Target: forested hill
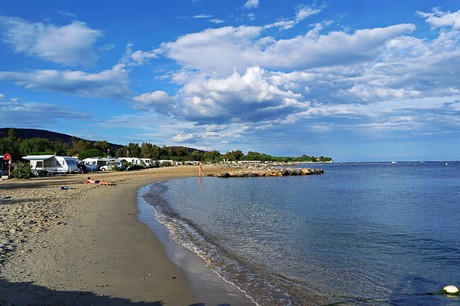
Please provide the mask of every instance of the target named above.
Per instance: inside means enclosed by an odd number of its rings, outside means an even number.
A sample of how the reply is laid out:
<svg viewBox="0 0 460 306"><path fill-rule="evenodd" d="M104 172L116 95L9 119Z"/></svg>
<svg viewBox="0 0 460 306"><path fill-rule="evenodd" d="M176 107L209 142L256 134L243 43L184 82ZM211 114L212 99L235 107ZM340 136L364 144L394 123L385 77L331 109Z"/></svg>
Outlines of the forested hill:
<svg viewBox="0 0 460 306"><path fill-rule="evenodd" d="M73 145L72 139L85 140L81 138L72 136L66 134L54 132L46 130L37 129L15 128L14 127L14 131L18 138L22 139L39 138L43 138L47 139L51 141L59 141L65 144L69 145ZM0 128L0 137L7 137L8 131L12 128ZM119 148L123 147L122 145L110 144L110 146L115 148ZM85 141L90 141L89 139Z"/></svg>
<svg viewBox="0 0 460 306"><path fill-rule="evenodd" d="M5 153L9 153L13 156L13 160L19 160L21 157L32 154L47 154L66 155L73 156L78 154L79 158L103 156L109 155L117 157L122 156L152 158L157 160L162 159L170 159L180 161L207 161L216 162L225 160L230 161L259 161L300 162L312 161L331 162L332 158L323 156L317 157L304 154L299 157L292 157L272 156L268 154L250 151L246 155L239 149L222 154L218 151L205 151L187 147L177 146L159 146L145 142L140 145L136 143L130 143L126 146L108 143L107 141L95 141L87 140L65 134L37 129L11 128L0 128L0 156Z"/></svg>

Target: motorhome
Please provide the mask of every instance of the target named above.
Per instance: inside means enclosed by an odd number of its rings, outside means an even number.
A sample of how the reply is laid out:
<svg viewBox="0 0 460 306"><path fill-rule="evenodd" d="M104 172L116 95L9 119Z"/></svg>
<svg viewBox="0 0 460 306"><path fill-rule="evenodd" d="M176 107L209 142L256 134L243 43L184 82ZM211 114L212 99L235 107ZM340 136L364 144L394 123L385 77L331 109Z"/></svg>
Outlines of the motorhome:
<svg viewBox="0 0 460 306"><path fill-rule="evenodd" d="M141 166L142 164L142 163L140 158L132 157L119 157L119 159L124 160L133 165Z"/></svg>
<svg viewBox="0 0 460 306"><path fill-rule="evenodd" d="M77 173L78 171L77 165L75 159L67 156L47 155L29 155L22 158L22 159L30 161L31 170L32 174L36 176L40 176L58 174L73 173Z"/></svg>
<svg viewBox="0 0 460 306"><path fill-rule="evenodd" d="M101 167L107 164L111 161L112 161L116 160L112 158L86 158L82 160L85 166L92 172L100 170Z"/></svg>
<svg viewBox="0 0 460 306"><path fill-rule="evenodd" d="M102 171L117 170L124 170L126 169L125 162L123 159L115 159L111 160L106 164L105 165L100 167L101 172Z"/></svg>
<svg viewBox="0 0 460 306"><path fill-rule="evenodd" d="M176 165L174 161L172 160L159 160L157 161L160 166L172 166Z"/></svg>
<svg viewBox="0 0 460 306"><path fill-rule="evenodd" d="M158 167L158 164L153 160L149 158L140 158L142 164L143 163L144 163L146 167L150 168L154 167Z"/></svg>

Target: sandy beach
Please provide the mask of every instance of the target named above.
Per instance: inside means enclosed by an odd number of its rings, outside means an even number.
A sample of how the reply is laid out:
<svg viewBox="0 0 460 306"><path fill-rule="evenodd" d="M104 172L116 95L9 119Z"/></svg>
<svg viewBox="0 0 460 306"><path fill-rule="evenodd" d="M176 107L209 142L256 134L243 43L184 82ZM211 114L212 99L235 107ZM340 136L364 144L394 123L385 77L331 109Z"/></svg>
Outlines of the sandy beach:
<svg viewBox="0 0 460 306"><path fill-rule="evenodd" d="M95 173L92 177L112 182L114 186L82 184L88 175L70 175L22 180L0 180L0 305L155 305L232 304L232 300L208 301L202 297L197 298L190 280L181 268L176 265L167 257L163 246L146 225L140 222L136 217L138 210L136 204L138 189L151 183L170 179L197 175L197 168L192 165L127 172ZM223 171L220 167L203 167L204 174Z"/></svg>

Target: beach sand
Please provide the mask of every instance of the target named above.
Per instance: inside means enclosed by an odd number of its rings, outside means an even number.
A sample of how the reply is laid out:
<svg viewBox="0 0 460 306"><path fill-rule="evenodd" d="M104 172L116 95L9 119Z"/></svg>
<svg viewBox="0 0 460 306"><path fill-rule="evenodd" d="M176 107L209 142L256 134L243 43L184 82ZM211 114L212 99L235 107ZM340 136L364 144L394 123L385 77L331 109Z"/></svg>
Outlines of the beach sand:
<svg viewBox="0 0 460 306"><path fill-rule="evenodd" d="M207 297L197 297L190 279L185 272L168 258L162 244L147 226L137 219L137 192L141 186L170 179L197 175L197 168L192 165L125 172L95 173L92 178L113 182L114 186L82 184L88 175L70 175L22 180L0 180L0 305L192 305L235 304L232 298L212 290ZM203 168L204 173L221 172L223 168L207 166ZM241 302L241 296L236 299Z"/></svg>

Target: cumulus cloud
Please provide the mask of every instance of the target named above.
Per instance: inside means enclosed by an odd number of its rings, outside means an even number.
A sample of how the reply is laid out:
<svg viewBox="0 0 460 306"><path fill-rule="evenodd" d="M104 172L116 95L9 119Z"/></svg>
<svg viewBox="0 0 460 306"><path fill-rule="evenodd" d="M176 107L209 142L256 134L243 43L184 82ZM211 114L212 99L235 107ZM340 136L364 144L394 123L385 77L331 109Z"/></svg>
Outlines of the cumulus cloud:
<svg viewBox="0 0 460 306"><path fill-rule="evenodd" d="M94 63L97 58L97 56L92 47L97 40L104 35L102 31L89 28L84 22L75 21L70 24L62 26L40 23L33 23L20 18L12 17L0 17L0 26L3 30L2 40L12 47L15 52L22 53L49 61L64 65L73 66L81 64L86 65Z"/></svg>
<svg viewBox="0 0 460 306"><path fill-rule="evenodd" d="M193 143L197 141L195 138L194 134L188 134L182 133L173 137L171 140L176 143Z"/></svg>
<svg viewBox="0 0 460 306"><path fill-rule="evenodd" d="M171 95L161 91L153 91L139 95L133 99L137 108L155 110L152 114L169 114L163 117L189 125L168 129L168 140L183 144L197 144L214 149L219 147L228 148L235 144L237 148L254 150L254 139L302 138L306 136L327 135L333 138L378 137L389 139L405 136L441 135L458 132L460 125L460 87L455 76L460 74L460 37L457 25L457 12L443 12L438 10L418 15L431 26L433 39L423 38L412 34L417 30L414 24L402 23L379 28L365 28L353 30L328 29L334 22L326 21L311 25L304 31L293 36L281 30L293 28L313 15L321 13L322 8L303 6L297 8L294 18L258 26L231 26L208 29L199 32L187 34L152 51L158 56L165 56L179 66L178 71L170 74L171 81L181 89ZM273 144L267 141L268 152Z"/></svg>
<svg viewBox="0 0 460 306"><path fill-rule="evenodd" d="M282 21L264 26L221 27L185 35L172 42L165 43L156 51L158 55L164 55L183 67L171 76L171 80L182 87L173 97L161 92L148 93L134 98L140 106L156 108L159 113L168 112L173 116L195 124L172 137L176 141L192 143L196 139L200 139L200 143L222 139L233 140L243 134L276 130L278 126L303 125L313 131L335 131L339 128L351 130L360 124L363 129L386 130L423 130L423 116L431 112L443 113L453 124L452 107L448 116L447 108L438 107L439 98L427 103L421 97L442 97L450 101L459 94L460 89L454 76L460 73L460 58L459 37L456 32L442 31L437 38L430 40L410 36L416 29L414 24L398 24L380 28L358 29L354 31L327 31L330 22L318 23L310 30L296 36L279 38L274 33L268 34L275 25L282 29ZM285 26L292 26L314 14L319 14L322 8L302 6L298 8L295 19L283 22ZM447 14L435 12L441 18ZM175 108L162 108L172 104ZM444 24L455 24L451 21Z"/></svg>
<svg viewBox="0 0 460 306"><path fill-rule="evenodd" d="M270 81L270 74L258 67L251 67L242 75L236 72L228 77L219 79L215 78L211 79L207 79L195 80L188 83L182 88L180 96L181 102L178 111L180 115L189 120L212 123L239 122L251 121L249 122L268 120L291 113L297 109L306 107L309 104L302 101L302 95L294 93L292 91L279 88Z"/></svg>
<svg viewBox="0 0 460 306"><path fill-rule="evenodd" d="M136 107L142 109L149 109L154 108L158 113L163 114L169 114L175 110L176 106L174 98L169 96L167 92L161 91L153 91L155 92L145 93L137 96L132 99L136 102Z"/></svg>
<svg viewBox="0 0 460 306"><path fill-rule="evenodd" d="M180 63L184 66L193 69L198 69L202 71L224 71L226 72L231 71L235 68L245 68L248 62L252 62L257 58L257 54L254 54L253 42L260 34L261 28L244 26L238 27L232 27L228 26L215 29L208 29L201 32L184 35L174 42L163 44L161 49L166 56Z"/></svg>
<svg viewBox="0 0 460 306"><path fill-rule="evenodd" d="M215 149L218 141L224 146L241 141L242 135L261 138L268 132L289 137L283 131L287 126L297 138L296 130L326 133L360 129L373 132L388 132L388 138L402 131L409 133L441 133L458 129L460 124L460 87L456 77L460 72L460 36L458 32L460 12L444 12L438 9L428 13L418 13L432 28L434 39L419 38L412 34L416 29L415 25L402 23L380 28L366 28L354 30L327 29L332 23L328 21L312 24L304 31L293 36L283 31L296 26L310 17L321 13L323 7L299 6L291 20L281 20L261 26L234 26L218 27L184 35L151 51L134 50L129 44L119 66L96 73L76 71L41 70L26 72L0 71L0 79L10 80L31 89L58 92L87 97L128 98L130 94L128 71L159 57L166 57L179 67L177 71L164 74L158 77L167 78L180 89L172 93L161 90L146 90L129 99L142 114L118 116L103 124L131 127L133 120L153 131L148 135L165 143L171 141L184 144L198 144ZM88 30L85 56L75 56L64 62L63 48L57 48L55 53L38 52L36 46L55 30L65 31L64 27L35 24L2 18L3 25L10 23L9 30L16 27L45 28L41 31L32 30L38 37L26 37L25 31L14 30L24 36L5 39L16 51L64 64L77 64L94 60L93 43L103 33L88 28L85 24L76 22L67 26L74 29ZM247 1L249 7L258 7L259 1ZM212 19L212 15L197 15L193 18ZM27 105L19 103L18 110Z"/></svg>
<svg viewBox="0 0 460 306"><path fill-rule="evenodd" d="M7 72L9 71L0 72L0 79L12 81L29 89L41 91L59 92L64 94L95 98L95 97L104 98L125 98L130 94L128 72L124 69L122 65L115 65L112 69L103 71L98 73L88 73L80 71L40 70L29 72Z"/></svg>
<svg viewBox="0 0 460 306"><path fill-rule="evenodd" d="M174 42L163 44L162 49L165 55L189 68L207 72L228 73L236 69L242 71L251 66L258 66L271 69L295 69L299 70L324 66L342 65L372 60L379 56L389 41L405 33L409 33L415 29L414 24L399 24L390 27L358 30L352 34L341 32L331 32L323 35L308 33L288 39L276 39L270 36L263 36L263 27L248 26L232 27L225 27L214 29L208 29L202 32L185 35Z"/></svg>

